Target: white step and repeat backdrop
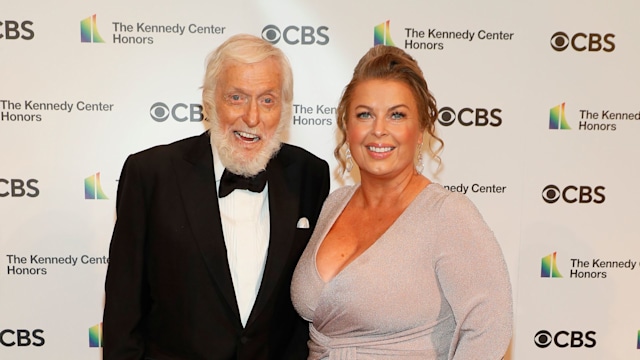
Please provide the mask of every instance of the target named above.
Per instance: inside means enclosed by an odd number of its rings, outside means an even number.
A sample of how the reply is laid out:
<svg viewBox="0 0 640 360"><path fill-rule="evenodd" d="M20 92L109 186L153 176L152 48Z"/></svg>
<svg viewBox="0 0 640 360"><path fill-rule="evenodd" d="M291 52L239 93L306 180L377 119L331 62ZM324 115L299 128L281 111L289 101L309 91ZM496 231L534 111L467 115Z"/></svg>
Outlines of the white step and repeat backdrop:
<svg viewBox="0 0 640 360"><path fill-rule="evenodd" d="M206 55L229 36L240 32L259 35L280 47L290 57L295 77L295 111L288 141L306 148L336 166L332 153L335 142L335 109L340 94L360 56L377 41L405 49L419 61L440 107L438 132L445 141L442 170L435 175L433 162L424 174L454 191L465 192L477 205L496 234L507 260L514 289L516 323L508 359L640 359L640 230L640 165L640 100L640 24L637 20L640 4L634 1L542 1L527 3L502 0L474 1L252 1L63 1L5 0L0 6L0 359L100 359L104 275L107 268L118 176L127 154L203 132L199 92ZM332 188L355 181L334 173Z"/></svg>

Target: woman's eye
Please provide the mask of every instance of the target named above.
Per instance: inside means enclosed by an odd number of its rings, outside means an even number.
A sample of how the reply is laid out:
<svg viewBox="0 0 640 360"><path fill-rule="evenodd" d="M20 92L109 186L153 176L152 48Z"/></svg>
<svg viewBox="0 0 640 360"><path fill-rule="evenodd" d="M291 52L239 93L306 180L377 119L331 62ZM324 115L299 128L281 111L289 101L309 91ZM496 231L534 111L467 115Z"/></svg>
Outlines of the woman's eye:
<svg viewBox="0 0 640 360"><path fill-rule="evenodd" d="M395 120L401 119L405 117L405 114L401 112L395 112L391 114L391 118Z"/></svg>
<svg viewBox="0 0 640 360"><path fill-rule="evenodd" d="M371 118L371 114L368 112L359 112L361 113L357 113L356 116L358 118L366 119Z"/></svg>

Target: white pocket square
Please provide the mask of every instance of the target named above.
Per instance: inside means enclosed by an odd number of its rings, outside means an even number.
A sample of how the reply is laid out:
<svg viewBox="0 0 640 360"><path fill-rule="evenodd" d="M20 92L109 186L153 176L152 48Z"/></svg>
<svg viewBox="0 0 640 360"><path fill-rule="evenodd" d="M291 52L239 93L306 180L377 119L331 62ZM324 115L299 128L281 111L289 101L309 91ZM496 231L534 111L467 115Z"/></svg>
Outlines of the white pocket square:
<svg viewBox="0 0 640 360"><path fill-rule="evenodd" d="M297 223L297 228L302 228L306 229L309 228L309 222L307 218L305 217L303 217L299 219Z"/></svg>

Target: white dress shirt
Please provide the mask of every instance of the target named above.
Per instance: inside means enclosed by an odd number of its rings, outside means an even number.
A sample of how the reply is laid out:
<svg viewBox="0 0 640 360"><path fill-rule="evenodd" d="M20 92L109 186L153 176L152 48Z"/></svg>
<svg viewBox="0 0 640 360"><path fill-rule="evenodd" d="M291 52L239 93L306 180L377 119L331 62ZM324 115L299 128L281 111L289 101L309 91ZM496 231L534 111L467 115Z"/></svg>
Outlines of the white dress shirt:
<svg viewBox="0 0 640 360"><path fill-rule="evenodd" d="M230 194L223 198L218 199L221 220L228 261L242 324L245 327L259 290L264 270L269 241L270 225L268 194L268 183L261 193L255 193L248 190L235 190ZM216 186L216 190L219 191L220 180L225 169L214 145L212 143Z"/></svg>

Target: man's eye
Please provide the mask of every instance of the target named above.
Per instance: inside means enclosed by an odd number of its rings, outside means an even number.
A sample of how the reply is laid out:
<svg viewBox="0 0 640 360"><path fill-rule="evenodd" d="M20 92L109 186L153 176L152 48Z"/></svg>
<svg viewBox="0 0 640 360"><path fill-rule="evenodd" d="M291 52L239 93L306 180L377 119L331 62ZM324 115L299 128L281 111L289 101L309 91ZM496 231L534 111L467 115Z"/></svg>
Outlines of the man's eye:
<svg viewBox="0 0 640 360"><path fill-rule="evenodd" d="M266 106L272 106L278 103L278 98L274 96L270 95L266 95L260 98L261 103Z"/></svg>
<svg viewBox="0 0 640 360"><path fill-rule="evenodd" d="M233 103L240 103L244 102L246 97L240 94L232 94L227 96L228 101L232 102Z"/></svg>

